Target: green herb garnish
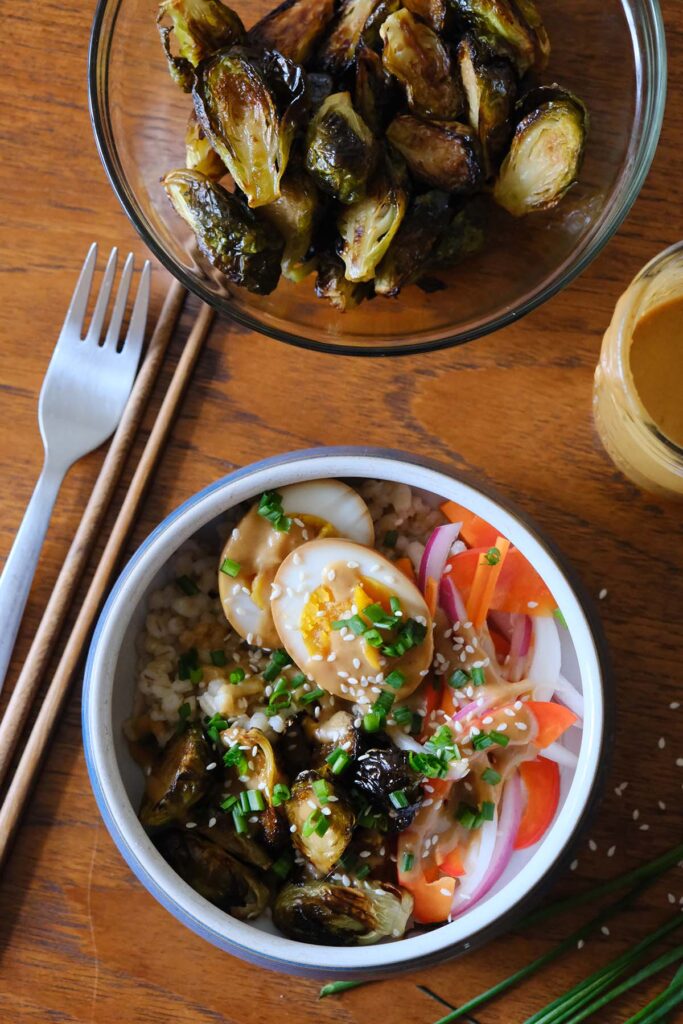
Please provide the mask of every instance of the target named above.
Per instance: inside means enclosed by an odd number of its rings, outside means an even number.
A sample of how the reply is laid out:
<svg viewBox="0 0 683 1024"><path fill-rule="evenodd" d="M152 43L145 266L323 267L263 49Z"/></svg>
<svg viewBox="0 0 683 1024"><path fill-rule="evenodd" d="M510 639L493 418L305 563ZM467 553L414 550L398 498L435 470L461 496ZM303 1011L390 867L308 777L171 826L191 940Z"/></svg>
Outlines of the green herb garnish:
<svg viewBox="0 0 683 1024"><path fill-rule="evenodd" d="M326 805L329 801L329 796L330 794L328 785L325 779L318 779L313 781L312 785L312 789L319 802Z"/></svg>
<svg viewBox="0 0 683 1024"><path fill-rule="evenodd" d="M235 578L240 573L241 567L240 563L230 558L225 558L220 567L220 572L233 578Z"/></svg>
<svg viewBox="0 0 683 1024"><path fill-rule="evenodd" d="M282 497L277 491L266 491L261 497L257 510L259 515L271 522L275 530L279 532L288 532L291 528L292 522L291 518L284 513L282 505Z"/></svg>
<svg viewBox="0 0 683 1024"><path fill-rule="evenodd" d="M398 538L398 531L394 530L390 530L385 533L384 542L384 547L395 548Z"/></svg>
<svg viewBox="0 0 683 1024"><path fill-rule="evenodd" d="M330 767L332 774L337 775L341 774L349 764L351 759L346 751L340 748L336 748L332 753L325 758L326 762Z"/></svg>
<svg viewBox="0 0 683 1024"><path fill-rule="evenodd" d="M227 750L223 756L223 762L226 767L237 767L239 775L245 775L248 770L248 761L245 753L238 744L234 744Z"/></svg>
<svg viewBox="0 0 683 1024"><path fill-rule="evenodd" d="M500 561L501 557L501 551L496 547L491 547L484 556L485 561L490 565L493 566L497 565Z"/></svg>
<svg viewBox="0 0 683 1024"><path fill-rule="evenodd" d="M379 731L382 723L382 716L378 713L373 711L365 714L363 717L363 727L366 732L371 733Z"/></svg>
<svg viewBox="0 0 683 1024"><path fill-rule="evenodd" d="M291 792L288 786L282 783L276 783L273 789L272 798L272 805L275 807L279 806L291 798Z"/></svg>
<svg viewBox="0 0 683 1024"><path fill-rule="evenodd" d="M497 785L501 780L502 776L497 771L488 766L482 774L482 780L493 786Z"/></svg>
<svg viewBox="0 0 683 1024"><path fill-rule="evenodd" d="M405 683L405 675L399 671L394 670L386 676L385 683L389 686L396 690L400 690Z"/></svg>
<svg viewBox="0 0 683 1024"><path fill-rule="evenodd" d="M474 686L479 686L485 684L485 675L483 667L473 667L470 671L470 675L471 681Z"/></svg>
<svg viewBox="0 0 683 1024"><path fill-rule="evenodd" d="M406 790L397 790L389 794L389 799L395 809L403 809L409 807L409 800L405 791Z"/></svg>
<svg viewBox="0 0 683 1024"><path fill-rule="evenodd" d="M424 754L411 751L408 756L411 768L418 774L430 778L438 778L443 777L447 774L448 767L447 763L440 758L432 754L426 753Z"/></svg>
<svg viewBox="0 0 683 1024"><path fill-rule="evenodd" d="M218 649L210 652L210 659L213 665L217 667L224 667L226 664L226 657L225 653L222 649Z"/></svg>
<svg viewBox="0 0 683 1024"><path fill-rule="evenodd" d="M454 688L463 688L468 682L470 677L466 670L459 668L454 672L452 673L448 680L448 685Z"/></svg>
<svg viewBox="0 0 683 1024"><path fill-rule="evenodd" d="M234 685L241 683L246 677L246 673L244 669L238 666L234 669L230 671L228 678L230 683Z"/></svg>
<svg viewBox="0 0 683 1024"><path fill-rule="evenodd" d="M182 592L188 596L194 596L200 593L199 587L197 585L188 575L182 575L175 580L176 584Z"/></svg>
<svg viewBox="0 0 683 1024"><path fill-rule="evenodd" d="M271 655L268 663L263 672L263 679L267 682L273 682L284 668L291 664L291 660L285 649L276 649Z"/></svg>
<svg viewBox="0 0 683 1024"><path fill-rule="evenodd" d="M299 704L305 706L319 699L325 695L325 691L318 687L310 691L297 696L297 700Z"/></svg>

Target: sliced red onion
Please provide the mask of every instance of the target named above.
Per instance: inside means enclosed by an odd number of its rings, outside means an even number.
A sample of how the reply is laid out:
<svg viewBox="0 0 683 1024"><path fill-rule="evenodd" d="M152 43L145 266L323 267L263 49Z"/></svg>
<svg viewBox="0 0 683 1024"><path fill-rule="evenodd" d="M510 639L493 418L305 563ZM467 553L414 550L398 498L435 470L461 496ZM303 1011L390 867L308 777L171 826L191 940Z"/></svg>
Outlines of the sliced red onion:
<svg viewBox="0 0 683 1024"><path fill-rule="evenodd" d="M511 640L515 619L515 615L511 613L491 610L488 616L501 634L509 641Z"/></svg>
<svg viewBox="0 0 683 1024"><path fill-rule="evenodd" d="M534 616L533 621L533 650L527 676L534 688L534 699L538 701L550 701L558 687L561 669L561 644L555 620L550 616Z"/></svg>
<svg viewBox="0 0 683 1024"><path fill-rule="evenodd" d="M507 664L509 680L515 682L524 677L525 660L528 654L532 635L532 624L530 616L521 614L514 617L510 642L509 660Z"/></svg>
<svg viewBox="0 0 683 1024"><path fill-rule="evenodd" d="M467 621L467 613L463 599L457 587L451 578L446 574L441 580L439 594L441 606L452 623L458 622L463 623Z"/></svg>
<svg viewBox="0 0 683 1024"><path fill-rule="evenodd" d="M523 809L523 795L519 775L516 771L506 784L504 789L500 817L498 821L486 822L480 828L481 837L479 847L471 858L468 852L465 866L468 867L473 860L472 871L465 875L456 888L452 908L452 914L457 915L472 907L487 894L500 878L511 859Z"/></svg>
<svg viewBox="0 0 683 1024"><path fill-rule="evenodd" d="M583 719L584 713L584 701L583 696L579 690L575 687L560 673L556 698L578 716L578 718Z"/></svg>
<svg viewBox="0 0 683 1024"><path fill-rule="evenodd" d="M418 578L419 587L424 592L426 584L428 578L432 578L438 584L442 577L445 566L451 551L452 546L458 538L462 523L450 523L435 528L428 540L422 558L419 569Z"/></svg>
<svg viewBox="0 0 683 1024"><path fill-rule="evenodd" d="M544 757L557 763L558 765L574 769L576 768L578 761L577 755L556 741L543 748L542 753Z"/></svg>

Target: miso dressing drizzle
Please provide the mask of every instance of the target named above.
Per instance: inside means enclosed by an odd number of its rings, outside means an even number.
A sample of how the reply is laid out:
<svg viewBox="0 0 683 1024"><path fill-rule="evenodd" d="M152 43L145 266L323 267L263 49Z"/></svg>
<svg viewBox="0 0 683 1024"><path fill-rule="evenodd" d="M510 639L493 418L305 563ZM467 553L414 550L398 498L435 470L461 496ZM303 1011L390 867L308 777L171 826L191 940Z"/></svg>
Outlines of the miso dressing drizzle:
<svg viewBox="0 0 683 1024"><path fill-rule="evenodd" d="M630 369L633 383L643 405L661 433L678 446L683 448L683 296L650 309L638 322L633 334L629 354Z"/></svg>

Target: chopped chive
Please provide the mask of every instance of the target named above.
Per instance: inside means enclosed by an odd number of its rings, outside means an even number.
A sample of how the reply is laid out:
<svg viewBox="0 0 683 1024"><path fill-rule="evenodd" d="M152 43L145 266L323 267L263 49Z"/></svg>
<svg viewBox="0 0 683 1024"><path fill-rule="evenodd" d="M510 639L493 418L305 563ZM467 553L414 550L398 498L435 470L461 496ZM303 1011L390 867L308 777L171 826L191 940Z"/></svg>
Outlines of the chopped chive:
<svg viewBox="0 0 683 1024"><path fill-rule="evenodd" d="M302 837L308 838L315 833L320 836L324 835L328 828L329 824L326 816L322 814L320 810L318 809L312 811L302 825Z"/></svg>
<svg viewBox="0 0 683 1024"><path fill-rule="evenodd" d="M326 757L326 762L330 767L332 774L337 775L341 774L348 765L351 759L347 752L340 748L336 748L331 754Z"/></svg>
<svg viewBox="0 0 683 1024"><path fill-rule="evenodd" d="M483 801L481 805L481 809L480 813L484 821L493 821L495 816L495 804L490 801Z"/></svg>
<svg viewBox="0 0 683 1024"><path fill-rule="evenodd" d="M473 667L470 672L471 683L475 686L479 686L485 684L485 675L483 667Z"/></svg>
<svg viewBox="0 0 683 1024"><path fill-rule="evenodd" d="M279 806L291 798L291 792L288 786L283 783L276 783L273 788L272 797L272 805L275 807Z"/></svg>
<svg viewBox="0 0 683 1024"><path fill-rule="evenodd" d="M244 680L246 676L246 672L243 668L238 666L238 667L230 671L228 678L231 684L238 684Z"/></svg>
<svg viewBox="0 0 683 1024"><path fill-rule="evenodd" d="M408 706L401 706L393 709L393 717L396 723L401 726L412 725L413 712Z"/></svg>
<svg viewBox="0 0 683 1024"><path fill-rule="evenodd" d="M501 557L501 551L496 547L491 547L484 556L485 561L490 565L493 566L497 565L500 561Z"/></svg>
<svg viewBox="0 0 683 1024"><path fill-rule="evenodd" d="M503 733L493 730L488 734L494 743L500 746L505 747L509 744L509 737Z"/></svg>
<svg viewBox="0 0 683 1024"><path fill-rule="evenodd" d="M233 578L235 578L240 573L241 567L240 563L230 558L225 558L220 567L220 572Z"/></svg>
<svg viewBox="0 0 683 1024"><path fill-rule="evenodd" d="M266 805L261 791L257 789L243 790L240 796L240 803L242 810L246 813L265 810Z"/></svg>
<svg viewBox="0 0 683 1024"><path fill-rule="evenodd" d="M297 697L298 703L305 706L324 696L325 692L324 690L318 687L311 691L303 693Z"/></svg>
<svg viewBox="0 0 683 1024"><path fill-rule="evenodd" d="M456 811L455 817L464 828L471 830L478 826L478 811L470 805L465 802L460 802Z"/></svg>
<svg viewBox="0 0 683 1024"><path fill-rule="evenodd" d="M349 619L345 620L345 624L356 636L360 636L364 634L367 628L367 625L359 615L352 615Z"/></svg>
<svg viewBox="0 0 683 1024"><path fill-rule="evenodd" d="M395 809L403 809L409 806L409 800L404 790L397 790L389 794L389 799Z"/></svg>
<svg viewBox="0 0 683 1024"><path fill-rule="evenodd" d="M361 880L365 878L369 875L371 870L369 865L365 864L358 868L355 872L356 879Z"/></svg>
<svg viewBox="0 0 683 1024"><path fill-rule="evenodd" d="M391 596L389 600L391 610L395 615L399 613L402 609L401 602L398 596Z"/></svg>
<svg viewBox="0 0 683 1024"><path fill-rule="evenodd" d="M367 983L366 981L350 981L338 981L326 984L320 989L319 998L321 999L331 995L335 995L339 993L353 989Z"/></svg>
<svg viewBox="0 0 683 1024"><path fill-rule="evenodd" d="M390 530L385 533L384 540L384 546L391 548L395 547L398 539L398 531L394 530Z"/></svg>
<svg viewBox="0 0 683 1024"><path fill-rule="evenodd" d="M400 690L405 682L405 675L399 671L394 670L388 674L385 680L386 684L396 690Z"/></svg>
<svg viewBox="0 0 683 1024"><path fill-rule="evenodd" d="M271 866L271 869L276 876L282 880L286 880L292 871L294 864L294 858L292 852L288 850L283 853Z"/></svg>
<svg viewBox="0 0 683 1024"><path fill-rule="evenodd" d="M482 780L493 786L497 785L501 781L502 775L492 768L488 767L482 774Z"/></svg>
<svg viewBox="0 0 683 1024"><path fill-rule="evenodd" d="M387 691L383 691L377 698L372 706L372 710L378 713L383 717L385 717L391 709L395 700L395 696L391 693Z"/></svg>
<svg viewBox="0 0 683 1024"><path fill-rule="evenodd" d="M218 649L210 652L210 658L213 665L217 667L222 667L226 665L226 657L225 653L222 649Z"/></svg>
<svg viewBox="0 0 683 1024"><path fill-rule="evenodd" d="M223 762L226 767L236 767L240 775L244 775L248 770L248 762L244 752L240 748L238 744L234 744L223 756Z"/></svg>
<svg viewBox="0 0 683 1024"><path fill-rule="evenodd" d="M228 728L228 722L219 714L215 714L213 717L205 719L205 727L207 734L212 741L217 744L220 739L220 732Z"/></svg>
<svg viewBox="0 0 683 1024"><path fill-rule="evenodd" d="M363 717L363 727L365 731L371 733L376 732L380 729L382 721L382 716L378 713L373 711L365 714Z"/></svg>
<svg viewBox="0 0 683 1024"><path fill-rule="evenodd" d="M302 685L306 682L306 675L302 672L297 672L292 678L290 684L293 689L294 689Z"/></svg>
<svg viewBox="0 0 683 1024"><path fill-rule="evenodd" d="M280 532L288 532L292 524L292 519L285 514L282 507L282 497L277 491L270 491L264 493L259 501L258 514L270 521L274 529Z"/></svg>
<svg viewBox="0 0 683 1024"><path fill-rule="evenodd" d="M267 682L273 682L279 676L282 669L291 664L291 660L285 649L277 649L272 652L268 663L263 673L263 679Z"/></svg>
<svg viewBox="0 0 683 1024"><path fill-rule="evenodd" d="M190 716L191 712L191 708L190 703L186 702L179 706L178 713L179 717L184 723Z"/></svg>
<svg viewBox="0 0 683 1024"><path fill-rule="evenodd" d="M408 851L404 853L402 861L402 872L408 872L412 869L414 862L414 854Z"/></svg>
<svg viewBox="0 0 683 1024"><path fill-rule="evenodd" d="M245 834L248 830L247 821L245 815L239 807L235 806L232 811L232 816L235 828L236 834Z"/></svg>
<svg viewBox="0 0 683 1024"><path fill-rule="evenodd" d="M410 765L415 772L428 778L435 778L444 777L448 769L448 765L438 757L432 754L424 754L411 751L408 756Z"/></svg>
<svg viewBox="0 0 683 1024"><path fill-rule="evenodd" d="M312 782L312 789L315 795L321 804L327 804L329 801L329 788L325 779L318 779Z"/></svg>
<svg viewBox="0 0 683 1024"><path fill-rule="evenodd" d="M174 580L179 589L188 596L193 596L200 593L199 587L197 585L188 575L183 575Z"/></svg>
<svg viewBox="0 0 683 1024"><path fill-rule="evenodd" d="M381 635L377 629L373 628L367 630L363 635L363 640L371 646L377 648L381 647L384 641Z"/></svg>
<svg viewBox="0 0 683 1024"><path fill-rule="evenodd" d="M378 603L374 603L365 607L362 611L362 615L380 628L392 628L396 623L395 617L386 613L383 607Z"/></svg>
<svg viewBox="0 0 683 1024"><path fill-rule="evenodd" d="M221 809L227 812L233 808L238 802L238 797L234 795L231 795L224 800L220 805Z"/></svg>
<svg viewBox="0 0 683 1024"><path fill-rule="evenodd" d="M338 631L347 626L348 619L339 619L341 620L336 620L332 622L331 626L332 630Z"/></svg>
<svg viewBox="0 0 683 1024"><path fill-rule="evenodd" d="M315 826L315 833L320 837L324 836L327 831L329 827L329 821L327 816L321 815Z"/></svg>
<svg viewBox="0 0 683 1024"><path fill-rule="evenodd" d="M200 667L190 669L190 681L195 685L202 681L203 677L203 669Z"/></svg>
<svg viewBox="0 0 683 1024"><path fill-rule="evenodd" d="M460 668L451 674L448 680L448 685L454 688L460 688L467 684L470 678L468 672Z"/></svg>

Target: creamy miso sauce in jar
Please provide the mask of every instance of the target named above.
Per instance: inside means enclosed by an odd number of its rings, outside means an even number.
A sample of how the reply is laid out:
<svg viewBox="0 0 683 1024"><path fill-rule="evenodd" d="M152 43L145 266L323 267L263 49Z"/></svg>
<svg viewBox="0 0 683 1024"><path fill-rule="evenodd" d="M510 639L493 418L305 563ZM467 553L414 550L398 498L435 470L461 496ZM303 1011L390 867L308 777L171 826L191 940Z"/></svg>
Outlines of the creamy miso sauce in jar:
<svg viewBox="0 0 683 1024"><path fill-rule="evenodd" d="M629 364L634 386L645 408L659 431L675 444L683 448L683 296L653 308L637 322L629 350Z"/></svg>

